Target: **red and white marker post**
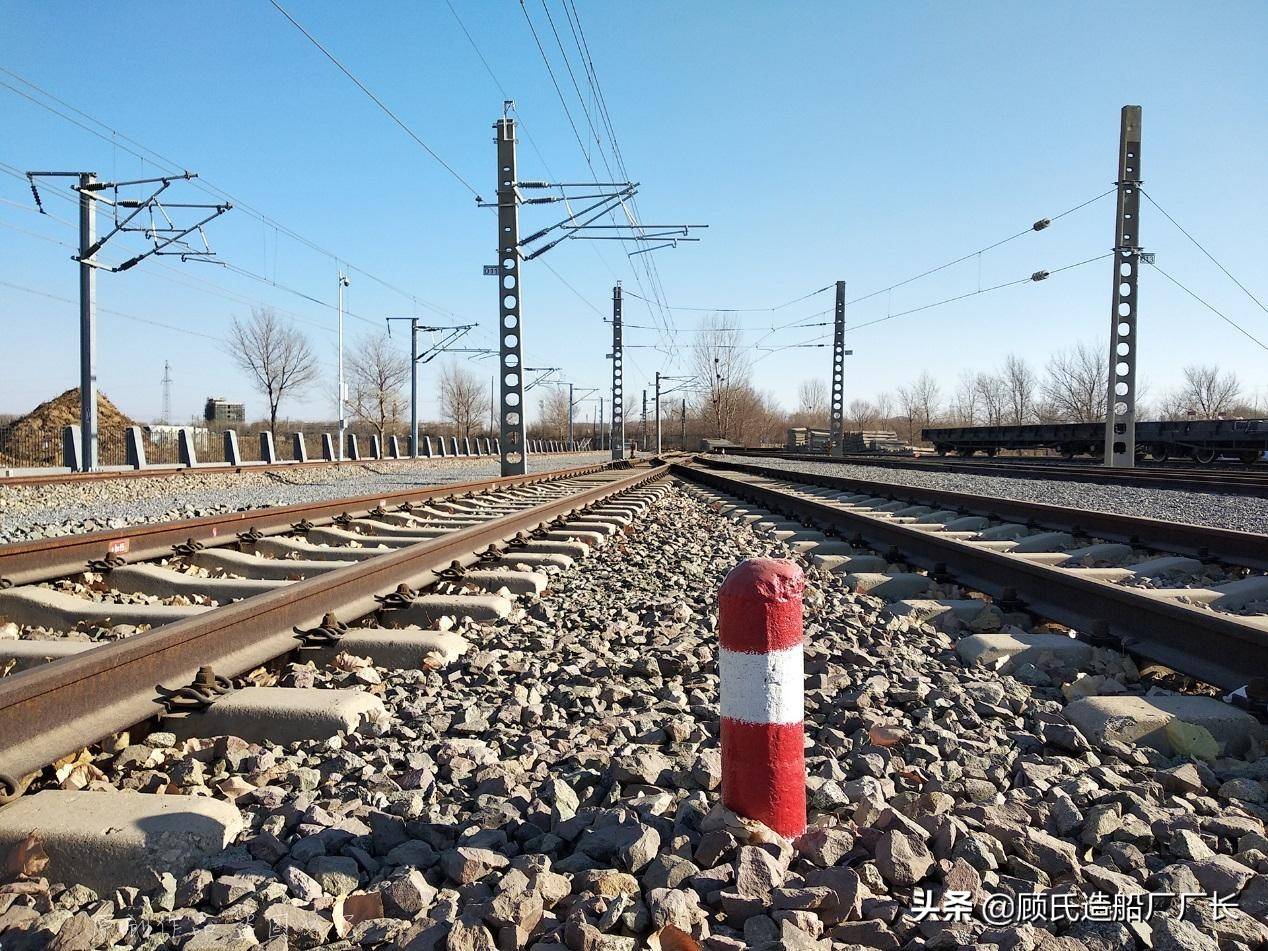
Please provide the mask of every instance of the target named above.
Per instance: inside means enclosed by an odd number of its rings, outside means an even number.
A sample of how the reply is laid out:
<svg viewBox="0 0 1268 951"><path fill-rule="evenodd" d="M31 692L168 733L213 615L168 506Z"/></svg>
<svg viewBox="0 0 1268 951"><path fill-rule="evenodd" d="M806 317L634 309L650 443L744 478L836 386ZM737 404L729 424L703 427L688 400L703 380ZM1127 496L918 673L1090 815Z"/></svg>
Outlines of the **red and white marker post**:
<svg viewBox="0 0 1268 951"><path fill-rule="evenodd" d="M759 557L742 562L729 573L720 589L719 609L722 781L723 804L737 814L760 821L790 839L803 833L807 824L804 748L803 572L794 561Z"/></svg>

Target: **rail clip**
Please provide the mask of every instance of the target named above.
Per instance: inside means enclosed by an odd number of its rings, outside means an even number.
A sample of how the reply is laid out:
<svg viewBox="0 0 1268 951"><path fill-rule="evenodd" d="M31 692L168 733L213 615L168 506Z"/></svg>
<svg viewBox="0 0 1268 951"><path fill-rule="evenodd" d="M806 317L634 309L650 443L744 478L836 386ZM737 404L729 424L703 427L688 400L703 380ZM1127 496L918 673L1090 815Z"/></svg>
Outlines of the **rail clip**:
<svg viewBox="0 0 1268 951"><path fill-rule="evenodd" d="M338 621L334 613L330 612L325 614L320 625L310 629L292 628L297 638L306 647L331 645L339 642L348 631L348 627L345 623Z"/></svg>
<svg viewBox="0 0 1268 951"><path fill-rule="evenodd" d="M417 593L403 583L398 586L396 590L387 595L376 595L375 600L379 602L379 610L390 610L401 609L409 607L417 597Z"/></svg>
<svg viewBox="0 0 1268 951"><path fill-rule="evenodd" d="M155 701L163 706L168 714L189 711L201 711L209 708L221 697L231 692L233 688L228 679L216 675L210 666L201 666L191 685L173 689L155 685L159 696Z"/></svg>

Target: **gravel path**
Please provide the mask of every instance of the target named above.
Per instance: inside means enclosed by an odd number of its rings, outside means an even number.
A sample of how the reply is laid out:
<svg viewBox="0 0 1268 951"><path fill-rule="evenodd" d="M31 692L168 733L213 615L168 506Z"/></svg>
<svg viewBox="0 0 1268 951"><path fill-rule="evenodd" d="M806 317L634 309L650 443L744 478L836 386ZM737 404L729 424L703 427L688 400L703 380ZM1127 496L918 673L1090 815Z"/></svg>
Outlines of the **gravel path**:
<svg viewBox="0 0 1268 951"><path fill-rule="evenodd" d="M1165 489L1116 486L1042 479L891 469L855 464L786 460L775 457L745 457L742 461L750 461L791 472L834 475L892 484L962 492L1093 510L1258 533L1268 533L1268 499ZM719 459L735 461L735 457L714 456Z"/></svg>
<svg viewBox="0 0 1268 951"><path fill-rule="evenodd" d="M82 533L100 529L205 516L241 510L312 502L498 476L498 461L492 457L465 459L391 462L385 461L239 473L182 473L178 475L31 486L0 486L0 543ZM608 461L610 453L599 452L529 457L530 471L556 469Z"/></svg>
<svg viewBox="0 0 1268 951"><path fill-rule="evenodd" d="M287 947L626 951L659 949L981 949L985 951L1248 951L1268 940L1265 760L1189 763L1123 747L1095 751L1061 715L1061 693L1047 676L1028 683L956 661L952 633L895 617L877 600L850 592L839 576L811 568L806 596L806 719L811 828L794 843L720 808L715 614L717 586L739 559L784 549L696 500L677 493L653 507L638 526L555 579L545 593L492 625L461 625L474 648L448 668L406 671L365 668L346 658L341 669L291 665L279 674L283 685L359 686L381 696L391 716L359 734L324 742L258 746L223 738L180 743L161 733L67 769L64 779L232 799L248 819L246 835L206 868L107 896L28 880L0 918L20 947L91 948L109 945L189 951ZM1088 894L1219 891L1241 905L1216 920L1209 900L1159 899L1147 924L1063 919L1040 904L1025 924L988 924L980 918L985 895L1060 894L1076 913ZM964 893L978 914L966 920L917 920L912 913L917 887L942 904L944 890Z"/></svg>

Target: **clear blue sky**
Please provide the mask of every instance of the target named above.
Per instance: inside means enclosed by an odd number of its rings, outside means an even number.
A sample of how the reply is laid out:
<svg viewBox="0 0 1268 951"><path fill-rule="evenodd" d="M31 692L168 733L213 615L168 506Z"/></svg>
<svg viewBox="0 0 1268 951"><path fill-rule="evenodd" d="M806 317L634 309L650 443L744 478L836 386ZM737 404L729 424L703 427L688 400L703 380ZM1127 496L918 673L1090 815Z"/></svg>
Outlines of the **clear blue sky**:
<svg viewBox="0 0 1268 951"><path fill-rule="evenodd" d="M1107 190L1114 177L1120 105L1143 105L1145 188L1263 300L1265 184L1268 7L1261 3L1110 5L600 2L575 1L645 221L710 223L704 242L653 253L670 305L771 306L845 278L851 299L998 240ZM207 180L338 256L407 292L404 296L353 270L348 294L350 336L376 331L386 315L447 319L411 298L483 326L473 343L491 345L497 289L480 267L493 262L494 218L264 0L203 4L3 2L0 64ZM233 317L265 303L306 322L329 378L288 409L297 416L330 417L334 388L334 310L229 270L170 259L99 278L101 388L127 412L148 419L160 411L163 361L173 364L175 416L195 414L208 394L243 399L256 417L264 406L216 343ZM353 4L286 1L287 8L486 198L494 191L492 126L504 99L443 1ZM1110 263L1103 260L1038 283L992 293L850 333L847 399L893 388L930 368L949 390L960 371L993 365L1013 350L1041 366L1054 349L1108 336ZM69 250L41 237L73 243L73 227L32 213L26 182L0 171L1 412L21 412L77 381L77 306L7 287L10 283L72 300L78 287ZM537 261L524 266L526 364L563 366L565 378L607 390L610 293L615 276L639 293L630 262L616 243L567 242L544 259L581 297ZM518 3L452 0L537 146L521 139L521 178L583 180L589 173ZM1188 362L1222 363L1261 389L1268 355L1146 268L1142 278L1140 371L1151 396L1161 396ZM105 177L141 177L155 166L0 87L0 163L13 168L93 169ZM236 210L207 229L220 258L334 305L337 262ZM1110 197L980 258L982 287L1104 254L1112 241ZM1169 272L1265 340L1268 318L1147 204L1141 239ZM975 260L849 308L855 324L978 288L980 264ZM757 383L792 408L801 379L828 373L829 349L794 349L760 359ZM584 137L585 120L539 0L526 3ZM687 356L632 348L628 391L637 394L655 369L682 373ZM793 321L831 305L824 294L775 314L741 314L746 327ZM547 0L576 69L580 69L561 0ZM435 363L424 369L425 416L435 412ZM550 206L524 210L524 229L554 221ZM106 308L185 328L199 337L120 318ZM673 312L685 348L700 314ZM626 322L652 324L644 305L631 299ZM73 222L74 204L53 197L48 210ZM626 343L656 344L656 332L629 330ZM811 328L772 339L807 341L828 328Z"/></svg>

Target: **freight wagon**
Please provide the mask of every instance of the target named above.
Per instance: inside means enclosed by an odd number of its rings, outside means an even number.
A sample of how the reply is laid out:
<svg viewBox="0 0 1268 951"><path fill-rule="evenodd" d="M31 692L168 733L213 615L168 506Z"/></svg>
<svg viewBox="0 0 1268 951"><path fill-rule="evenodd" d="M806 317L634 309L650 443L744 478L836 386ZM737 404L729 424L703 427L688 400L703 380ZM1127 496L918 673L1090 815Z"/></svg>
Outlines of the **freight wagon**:
<svg viewBox="0 0 1268 951"><path fill-rule="evenodd" d="M1224 456L1235 458L1247 464L1258 462L1268 450L1268 419L1240 419L1236 420L1189 420L1136 422L1136 454L1159 461L1170 459L1191 459L1202 464L1209 464ZM978 453L993 456L1004 450L1054 450L1067 459L1079 456L1101 456L1106 426L1102 423L1055 423L1051 424L924 428L922 436L940 456L953 452L964 457Z"/></svg>

